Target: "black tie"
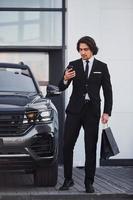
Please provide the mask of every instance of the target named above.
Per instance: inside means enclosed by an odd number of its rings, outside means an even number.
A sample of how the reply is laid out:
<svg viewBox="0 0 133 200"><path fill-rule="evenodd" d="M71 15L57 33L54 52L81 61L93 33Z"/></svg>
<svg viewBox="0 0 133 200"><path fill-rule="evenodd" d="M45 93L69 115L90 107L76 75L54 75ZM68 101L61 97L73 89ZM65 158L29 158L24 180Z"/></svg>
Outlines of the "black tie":
<svg viewBox="0 0 133 200"><path fill-rule="evenodd" d="M87 59L85 69L85 77L87 80L88 76L89 66L89 61Z"/></svg>

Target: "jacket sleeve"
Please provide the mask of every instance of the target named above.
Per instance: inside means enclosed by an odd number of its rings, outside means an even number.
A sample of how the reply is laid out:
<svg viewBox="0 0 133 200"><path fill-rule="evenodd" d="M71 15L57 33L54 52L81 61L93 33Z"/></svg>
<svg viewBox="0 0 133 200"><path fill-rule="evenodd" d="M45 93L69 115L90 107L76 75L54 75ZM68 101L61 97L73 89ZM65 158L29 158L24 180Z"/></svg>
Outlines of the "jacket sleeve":
<svg viewBox="0 0 133 200"><path fill-rule="evenodd" d="M60 91L64 91L67 87L68 89L68 87L70 84L72 80L64 81L64 75L67 68L66 68L63 74L63 76L61 80L59 82L58 86Z"/></svg>
<svg viewBox="0 0 133 200"><path fill-rule="evenodd" d="M110 75L106 64L105 63L103 76L102 80L102 84L104 99L104 111L102 112L109 114L110 117L111 115L111 114L113 102L112 86L111 84Z"/></svg>

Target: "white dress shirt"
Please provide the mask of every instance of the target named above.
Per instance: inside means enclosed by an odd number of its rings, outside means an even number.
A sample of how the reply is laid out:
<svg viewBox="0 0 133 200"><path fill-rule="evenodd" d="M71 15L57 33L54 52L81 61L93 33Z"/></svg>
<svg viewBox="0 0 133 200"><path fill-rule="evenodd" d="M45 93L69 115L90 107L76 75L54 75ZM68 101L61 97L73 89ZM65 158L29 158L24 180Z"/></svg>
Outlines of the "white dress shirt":
<svg viewBox="0 0 133 200"><path fill-rule="evenodd" d="M89 65L88 77L89 77L92 67L94 60L94 56L93 56L87 61L89 61L88 65ZM85 72L86 64L86 60L81 60L83 61L84 70Z"/></svg>
<svg viewBox="0 0 133 200"><path fill-rule="evenodd" d="M92 67L94 60L94 56L93 56L87 61L89 61L88 66L89 64L88 77L89 77ZM86 60L82 60L83 62L84 71L85 71L86 65ZM89 93L86 93L85 98L86 100L90 100L90 98L88 94Z"/></svg>

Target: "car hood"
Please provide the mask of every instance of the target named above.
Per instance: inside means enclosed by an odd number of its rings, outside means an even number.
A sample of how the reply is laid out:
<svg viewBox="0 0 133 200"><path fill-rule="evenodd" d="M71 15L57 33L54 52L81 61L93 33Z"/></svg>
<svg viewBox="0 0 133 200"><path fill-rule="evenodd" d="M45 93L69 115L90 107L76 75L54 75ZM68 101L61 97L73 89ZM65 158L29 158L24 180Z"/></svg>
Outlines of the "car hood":
<svg viewBox="0 0 133 200"><path fill-rule="evenodd" d="M37 94L32 95L26 94L7 93L0 93L0 111L4 111L8 110L13 111L17 110L22 111L29 108L34 109L40 109L42 106L44 110L45 109L48 107L49 107L50 103L47 99L43 98L41 98L41 96Z"/></svg>
<svg viewBox="0 0 133 200"><path fill-rule="evenodd" d="M24 106L28 103L30 102L35 98L36 98L37 95L31 95L28 93L23 93L7 92L0 92L0 104L13 105L20 106Z"/></svg>

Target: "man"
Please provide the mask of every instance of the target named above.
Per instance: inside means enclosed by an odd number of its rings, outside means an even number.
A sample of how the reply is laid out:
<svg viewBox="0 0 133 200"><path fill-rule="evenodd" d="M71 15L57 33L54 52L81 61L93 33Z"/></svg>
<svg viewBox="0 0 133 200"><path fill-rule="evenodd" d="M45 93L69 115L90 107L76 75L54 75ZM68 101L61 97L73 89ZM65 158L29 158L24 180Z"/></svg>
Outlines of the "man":
<svg viewBox="0 0 133 200"><path fill-rule="evenodd" d="M65 71L63 77L59 83L59 87L61 91L64 91L70 84L72 81L73 88L69 103L66 109L66 118L64 130L64 144L63 148L64 162L64 177L65 179L63 184L60 188L60 190L67 190L75 184L72 178L73 156L73 152L76 141L78 137L81 126L82 126L84 130L85 152L85 178L84 182L87 193L92 193L95 191L93 185L96 167L96 149L98 137L98 133L100 116L100 88L102 87L103 91L104 101L104 108L101 120L103 124L107 123L111 114L112 106L112 88L110 79L110 75L106 64L93 57L98 53L98 48L93 38L87 36L80 38L77 44L77 49L82 59L78 59L69 63L69 65Z"/></svg>

